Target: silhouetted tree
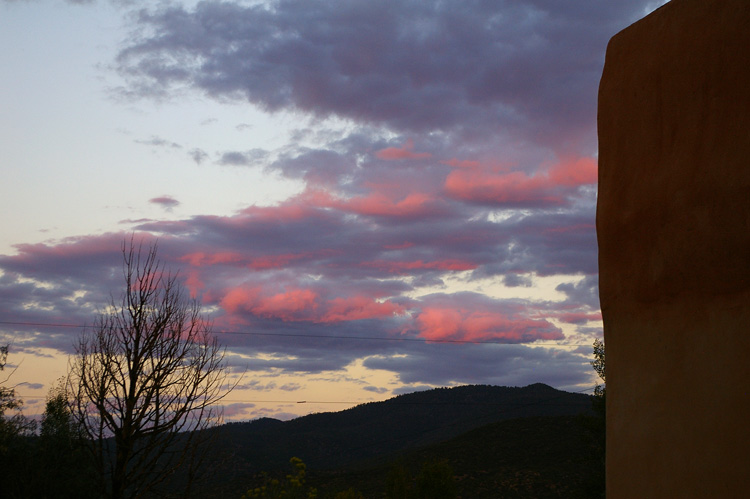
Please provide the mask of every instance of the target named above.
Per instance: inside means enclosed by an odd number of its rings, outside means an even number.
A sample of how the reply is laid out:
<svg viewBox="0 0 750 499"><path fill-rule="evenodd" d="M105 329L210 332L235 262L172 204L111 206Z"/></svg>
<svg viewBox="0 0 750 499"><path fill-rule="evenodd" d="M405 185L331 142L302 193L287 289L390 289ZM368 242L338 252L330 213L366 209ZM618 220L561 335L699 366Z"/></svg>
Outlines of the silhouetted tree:
<svg viewBox="0 0 750 499"><path fill-rule="evenodd" d="M457 492L452 469L448 463L443 461L435 461L424 464L421 471L416 480L416 497L420 499L453 499L457 497Z"/></svg>
<svg viewBox="0 0 750 499"><path fill-rule="evenodd" d="M17 437L35 432L35 423L23 417L20 411L22 405L22 401L16 397L15 388L5 386L11 375L0 375L0 415L0 453L7 452L9 443ZM7 361L9 345L0 346L0 372L4 371Z"/></svg>
<svg viewBox="0 0 750 499"><path fill-rule="evenodd" d="M241 498L243 499L317 499L317 489L305 485L306 481L307 468L304 462L300 458L294 457L290 459L290 463L293 469L293 473L286 475L285 479L281 480L267 476L262 485L248 490Z"/></svg>
<svg viewBox="0 0 750 499"><path fill-rule="evenodd" d="M67 387L71 395L73 416L88 440L101 478L102 493L114 498L143 496L152 492L179 468L188 495L194 474L205 455L204 438L212 432L200 432L218 422L221 416L217 403L226 395L224 353L211 333L211 326L201 314L198 301L187 299L177 275L168 272L157 258L156 244L144 250L131 239L129 244L123 243L125 291L118 303L113 297L106 312L99 315L92 329L81 334L70 368Z"/></svg>
<svg viewBox="0 0 750 499"><path fill-rule="evenodd" d="M446 461L432 461L423 464L420 473L412 480L408 471L404 465L400 463L394 466L389 473L386 482L386 499L452 499L458 496L452 469Z"/></svg>
<svg viewBox="0 0 750 499"><path fill-rule="evenodd" d="M18 497L27 497L25 483L30 476L29 469L33 462L33 448L29 439L36 429L35 422L24 417L20 411L23 402L16 397L15 388L5 386L10 376L3 373L0 378L0 495L11 498ZM0 373L6 370L9 346L0 346Z"/></svg>
<svg viewBox="0 0 750 499"><path fill-rule="evenodd" d="M19 423L17 416L8 416L5 412L16 410L20 408L23 402L16 398L14 388L4 386L10 377L4 375L0 382L0 452L4 451L2 446L7 445L7 439L11 438L17 434L20 430ZM0 346L0 372L4 371L7 363L8 349L8 345Z"/></svg>
<svg viewBox="0 0 750 499"><path fill-rule="evenodd" d="M90 455L87 451L82 429L73 417L66 391L65 381L63 380L50 390L41 422L40 434L37 440L36 459L34 464L42 470L35 484L35 496L42 497L77 498L95 497L97 494L95 469Z"/></svg>
<svg viewBox="0 0 750 499"><path fill-rule="evenodd" d="M404 464L399 462L391 468L386 478L386 499L406 499L409 497L410 487L410 476Z"/></svg>

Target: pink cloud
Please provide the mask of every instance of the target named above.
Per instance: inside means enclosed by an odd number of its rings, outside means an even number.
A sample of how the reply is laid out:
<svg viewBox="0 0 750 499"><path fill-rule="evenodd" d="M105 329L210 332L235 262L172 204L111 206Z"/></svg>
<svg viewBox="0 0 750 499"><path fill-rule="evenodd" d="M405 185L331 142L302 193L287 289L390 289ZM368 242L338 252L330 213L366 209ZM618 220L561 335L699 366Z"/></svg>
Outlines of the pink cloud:
<svg viewBox="0 0 750 499"><path fill-rule="evenodd" d="M416 319L419 335L429 340L466 340L470 341L503 340L510 342L530 342L541 339L548 340L556 340L564 338L562 333L546 320L540 320L521 317L514 317L498 312L482 310L472 310L443 307L425 307L419 314Z"/></svg>
<svg viewBox="0 0 750 499"><path fill-rule="evenodd" d="M478 264L462 260L454 259L446 259L437 261L425 262L421 260L413 261L393 261L379 260L368 262L362 262L361 266L373 268L390 273L401 274L405 274L409 271L420 270L432 270L459 271L472 270L477 268Z"/></svg>
<svg viewBox="0 0 750 499"><path fill-rule="evenodd" d="M424 215L434 212L434 198L424 193L415 192L409 194L401 200L397 201L390 199L385 195L381 193L374 193L365 197L358 197L352 198L344 202L337 203L340 209L368 216L401 216L399 217Z"/></svg>
<svg viewBox="0 0 750 499"><path fill-rule="evenodd" d="M432 155L426 152L422 153L417 153L413 152L414 145L412 139L408 139L402 148L391 147L380 150L376 152L376 156L380 159L387 160L420 159L430 158Z"/></svg>
<svg viewBox="0 0 750 499"><path fill-rule="evenodd" d="M260 317L291 322L309 321L315 323L334 323L357 320L387 317L403 314L405 310L403 306L387 301L380 302L363 295L325 299L316 292L308 289L294 288L275 294L267 294L259 287L242 287L229 290L219 304L230 314L241 314L245 312Z"/></svg>
<svg viewBox="0 0 750 499"><path fill-rule="evenodd" d="M300 220L313 216L317 207L325 204L325 199L331 196L324 191L309 189L297 195L289 198L283 202L272 206L251 206L241 211L241 214L249 217L257 221L267 221L276 222L282 220ZM237 222L243 223L242 217L236 217Z"/></svg>
<svg viewBox="0 0 750 499"><path fill-rule="evenodd" d="M549 181L554 185L560 185L574 187L582 185L587 185L596 184L598 180L598 162L589 156L565 161L559 163L549 171Z"/></svg>
<svg viewBox="0 0 750 499"><path fill-rule="evenodd" d="M345 212L368 216L404 217L427 216L441 212L441 208L434 196L420 192L410 192L400 199L394 199L396 189L391 190L387 184L367 184L376 190L369 195L346 198L337 197L326 191L314 189L308 189L298 198L309 205L321 208L330 208Z"/></svg>
<svg viewBox="0 0 750 499"><path fill-rule="evenodd" d="M507 172L503 167L487 166L470 162L459 162L455 160L446 163L456 168L446 178L444 188L448 195L454 198L474 202L502 205L566 205L566 189L597 183L597 162L592 158L577 158L577 159L562 161L545 171L530 176L524 172Z"/></svg>
<svg viewBox="0 0 750 499"><path fill-rule="evenodd" d="M249 288L243 287L229 290L219 304L230 313L248 312L259 317L270 318L276 318L286 321L309 320L313 313L318 307L318 295L313 291L306 289L292 289L271 295L263 294L262 289L258 287Z"/></svg>
<svg viewBox="0 0 750 499"><path fill-rule="evenodd" d="M292 253L273 255L251 256L245 255L235 252L216 252L212 253L198 252L193 252L180 258L181 261L187 262L194 267L199 267L210 266L220 264L227 264L235 266L243 266L255 270L264 270L278 268L282 268L297 260L310 256L310 253Z"/></svg>
<svg viewBox="0 0 750 499"><path fill-rule="evenodd" d="M379 302L375 301L371 298L363 296L355 296L351 297L341 297L330 300L327 304L328 309L326 313L318 319L318 322L337 322L375 318L386 317L403 314L405 310L404 307L393 303L389 301Z"/></svg>
<svg viewBox="0 0 750 499"><path fill-rule="evenodd" d="M180 261L186 262L195 267L209 266L219 264L236 264L245 260L245 256L236 252L219 252L207 253L199 251L180 256Z"/></svg>
<svg viewBox="0 0 750 499"><path fill-rule="evenodd" d="M467 160L460 160L456 158L453 158L449 160L441 161L441 163L456 168L474 168L482 166L479 161Z"/></svg>
<svg viewBox="0 0 750 499"><path fill-rule="evenodd" d="M187 272L187 276L185 280L185 284L188 289L190 293L191 298L195 299L201 291L205 288L205 284L200 277L199 272L193 269L191 269Z"/></svg>

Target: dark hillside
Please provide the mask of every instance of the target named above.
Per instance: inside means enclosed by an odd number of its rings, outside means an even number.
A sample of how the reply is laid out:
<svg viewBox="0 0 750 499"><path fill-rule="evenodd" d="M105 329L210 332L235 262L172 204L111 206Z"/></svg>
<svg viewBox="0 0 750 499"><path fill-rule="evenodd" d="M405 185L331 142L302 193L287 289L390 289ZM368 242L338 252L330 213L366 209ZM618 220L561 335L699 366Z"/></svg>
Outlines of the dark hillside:
<svg viewBox="0 0 750 499"><path fill-rule="evenodd" d="M398 396L386 401L364 404L341 412L314 414L285 422L267 419L226 425L220 428L220 447L226 453L229 466L217 471L214 478L230 488L245 486L253 475L261 471L286 470L291 456L300 457L311 470L357 469L389 462L402 453L442 442L491 423L512 419L548 416L578 415L591 410L591 401L588 395L563 392L543 384L536 384L525 387L505 387L478 385L436 389Z"/></svg>
<svg viewBox="0 0 750 499"><path fill-rule="evenodd" d="M318 472L311 475L311 481L321 493L321 497L331 497L335 492L352 488L362 492L366 498L383 497L388 474L394 466L404 467L410 476L415 477L425 463L446 462L453 471L460 498L579 498L596 497L596 479L600 464L591 447L591 437L580 416L555 416L516 419L492 423L445 442L420 449L409 451L387 463L364 470Z"/></svg>

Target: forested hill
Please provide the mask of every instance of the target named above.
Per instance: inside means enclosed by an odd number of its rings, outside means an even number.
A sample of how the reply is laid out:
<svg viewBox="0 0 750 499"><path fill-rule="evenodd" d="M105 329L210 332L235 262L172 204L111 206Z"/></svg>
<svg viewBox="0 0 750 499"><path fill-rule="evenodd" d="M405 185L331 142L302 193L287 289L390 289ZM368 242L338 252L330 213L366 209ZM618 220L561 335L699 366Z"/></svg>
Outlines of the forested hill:
<svg viewBox="0 0 750 499"><path fill-rule="evenodd" d="M518 418L580 414L591 410L591 398L587 395L560 391L543 384L535 384L524 387L506 387L478 385L436 389L397 396L389 400L364 404L339 412L313 414L285 422L266 418L246 423L232 423L220 427L220 447L231 455L232 469L241 474L287 467L290 456L298 456L313 469L329 469L369 464L374 461L387 461L401 452L444 441L489 423Z"/></svg>

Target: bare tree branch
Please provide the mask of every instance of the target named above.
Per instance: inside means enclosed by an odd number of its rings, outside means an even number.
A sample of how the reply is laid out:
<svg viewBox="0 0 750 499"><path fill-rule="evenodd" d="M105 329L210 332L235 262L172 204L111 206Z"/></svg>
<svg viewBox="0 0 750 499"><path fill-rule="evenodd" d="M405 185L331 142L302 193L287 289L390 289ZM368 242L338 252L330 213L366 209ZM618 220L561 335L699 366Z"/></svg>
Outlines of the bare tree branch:
<svg viewBox="0 0 750 499"><path fill-rule="evenodd" d="M232 388L225 389L226 374L224 352L211 333L211 324L201 315L199 302L187 299L177 275L170 273L158 259L156 244L144 249L131 239L129 244L123 243L123 275L126 286L124 294L117 303L113 297L108 309L97 317L92 332L83 332L76 347L76 355L71 362L68 385L73 396L72 411L88 438L102 478L102 493L114 498L145 496L181 467L191 478L195 473L191 466L200 462L199 453L207 432L200 432L220 422L221 414L218 404Z"/></svg>

